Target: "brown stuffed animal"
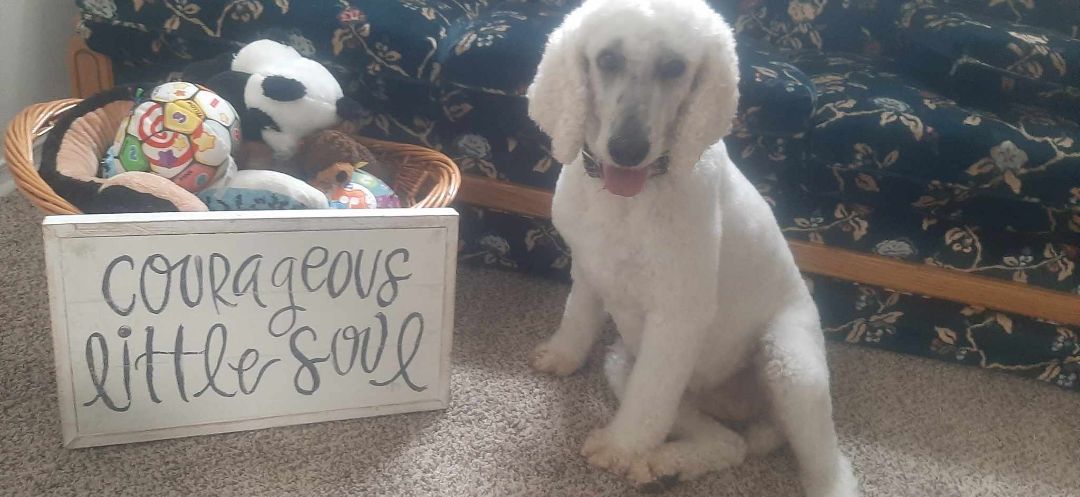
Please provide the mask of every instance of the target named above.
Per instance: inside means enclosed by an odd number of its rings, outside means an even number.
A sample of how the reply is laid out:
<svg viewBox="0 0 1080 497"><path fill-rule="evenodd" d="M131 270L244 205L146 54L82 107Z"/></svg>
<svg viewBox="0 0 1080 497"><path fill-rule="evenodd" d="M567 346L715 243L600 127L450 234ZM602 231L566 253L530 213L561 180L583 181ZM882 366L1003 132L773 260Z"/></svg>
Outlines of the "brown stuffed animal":
<svg viewBox="0 0 1080 497"><path fill-rule="evenodd" d="M241 169L266 169L285 173L305 181L325 193L342 188L352 180L353 172L361 168L366 172L388 183L393 180L392 171L377 160L373 153L355 139L346 126L321 130L301 139L296 155L284 161L275 158L272 151L263 142L245 141L237 158Z"/></svg>
<svg viewBox="0 0 1080 497"><path fill-rule="evenodd" d="M374 154L346 132L338 129L326 129L305 137L301 142L297 154L292 160L298 173L298 177L320 188L316 183L327 185L342 186L350 181L352 169L361 169L385 181L390 180L387 168L378 162Z"/></svg>
<svg viewBox="0 0 1080 497"><path fill-rule="evenodd" d="M315 176L307 180L309 184L325 193L329 193L338 189L343 188L352 180L353 174L357 167L353 164L342 162L338 162L316 173Z"/></svg>

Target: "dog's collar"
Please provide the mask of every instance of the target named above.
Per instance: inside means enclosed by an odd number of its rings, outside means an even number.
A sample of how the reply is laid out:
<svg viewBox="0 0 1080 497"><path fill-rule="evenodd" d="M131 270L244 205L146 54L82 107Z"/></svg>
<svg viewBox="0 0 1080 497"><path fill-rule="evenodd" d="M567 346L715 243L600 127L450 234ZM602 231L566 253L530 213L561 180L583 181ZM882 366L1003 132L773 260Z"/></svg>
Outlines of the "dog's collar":
<svg viewBox="0 0 1080 497"><path fill-rule="evenodd" d="M584 168L588 176L595 178L603 178L603 168L594 158L588 146L584 145L582 152L583 162ZM653 170L649 177L667 173L669 164L669 155L665 153L659 157L649 165Z"/></svg>

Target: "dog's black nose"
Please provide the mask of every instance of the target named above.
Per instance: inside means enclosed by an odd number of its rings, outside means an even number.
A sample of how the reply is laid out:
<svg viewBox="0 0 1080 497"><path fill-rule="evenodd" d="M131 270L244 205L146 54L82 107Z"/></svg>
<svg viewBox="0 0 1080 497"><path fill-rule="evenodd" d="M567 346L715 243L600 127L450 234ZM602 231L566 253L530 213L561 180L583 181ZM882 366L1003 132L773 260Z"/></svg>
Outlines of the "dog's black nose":
<svg viewBox="0 0 1080 497"><path fill-rule="evenodd" d="M649 153L650 145L647 135L644 129L636 119L628 119L618 126L608 143L608 151L613 161L620 166L631 167L639 165Z"/></svg>

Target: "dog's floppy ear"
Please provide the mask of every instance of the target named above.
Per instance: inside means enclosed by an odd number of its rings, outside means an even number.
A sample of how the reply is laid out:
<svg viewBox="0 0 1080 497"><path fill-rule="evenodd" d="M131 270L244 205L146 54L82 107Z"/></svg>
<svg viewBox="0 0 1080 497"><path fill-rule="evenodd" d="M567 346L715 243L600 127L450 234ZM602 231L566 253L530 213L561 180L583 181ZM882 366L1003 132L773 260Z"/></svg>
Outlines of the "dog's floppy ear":
<svg viewBox="0 0 1080 497"><path fill-rule="evenodd" d="M717 14L711 11L708 16L702 16L704 35L701 39L709 41L704 48L703 60L695 76L690 92L683 105L683 116L677 128L671 153L674 164L696 163L704 151L730 133L738 107L739 94L738 89L738 64L732 28Z"/></svg>
<svg viewBox="0 0 1080 497"><path fill-rule="evenodd" d="M584 143L584 127L587 109L587 84L585 72L585 61L578 49L578 28L581 16L571 14L549 37L535 77L527 92L529 116L552 138L552 156L561 163L568 164L575 160Z"/></svg>

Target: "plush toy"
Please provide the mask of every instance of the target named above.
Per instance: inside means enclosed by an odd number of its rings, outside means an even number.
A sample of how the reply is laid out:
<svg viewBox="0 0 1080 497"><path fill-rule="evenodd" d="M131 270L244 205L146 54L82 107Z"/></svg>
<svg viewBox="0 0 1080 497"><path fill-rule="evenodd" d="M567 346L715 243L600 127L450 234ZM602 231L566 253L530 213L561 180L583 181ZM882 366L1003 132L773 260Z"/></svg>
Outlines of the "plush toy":
<svg viewBox="0 0 1080 497"><path fill-rule="evenodd" d="M302 139L297 153L292 160L291 173L328 195L331 208L374 208L399 207L400 203L397 196L381 178L391 178L390 172L371 152L348 133L337 129L326 129Z"/></svg>
<svg viewBox="0 0 1080 497"><path fill-rule="evenodd" d="M238 51L187 66L182 75L185 82L167 88L209 88L202 96L170 95L164 89L147 103L141 87L121 87L85 101L59 123L47 143L42 175L55 191L85 212L120 212L186 210L226 209L327 208L334 193L363 197L362 201L349 203L387 207L401 204L382 180L391 177L378 161L348 133L331 129L360 117L360 104L344 96L341 86L326 68L285 45L269 40L257 40ZM206 110L211 92L227 102L239 117L242 142L236 146L237 128ZM109 136L100 136L100 106L109 104ZM83 141L67 141L68 126L75 136L85 131L90 135ZM190 129L179 126L192 126L192 116L204 126ZM228 141L229 151L219 146Z"/></svg>
<svg viewBox="0 0 1080 497"><path fill-rule="evenodd" d="M170 180L187 191L199 192L215 181L234 173L236 165L231 154L240 142L240 122L236 112L227 101L208 89L187 82L174 82L161 85L153 89L146 100L139 102L119 126L114 141L102 163L102 177L111 178L126 172L150 172Z"/></svg>
<svg viewBox="0 0 1080 497"><path fill-rule="evenodd" d="M356 170L348 183L328 193L331 208L354 209L387 208L397 208L401 206L399 198L389 186L378 178L362 170Z"/></svg>
<svg viewBox="0 0 1080 497"><path fill-rule="evenodd" d="M295 155L302 138L324 129L331 128L342 119L356 119L360 113L360 104L345 97L340 84L324 66L313 60L305 58L292 48L271 40L258 40L247 45L235 54L224 54L215 59L190 65L183 72L185 79L201 83L223 96L236 107L244 124L243 133L245 139L265 142L272 151L274 160L285 161ZM271 165L242 165L242 168L276 169Z"/></svg>
<svg viewBox="0 0 1080 497"><path fill-rule="evenodd" d="M290 173L310 183L317 181L325 183L324 175L337 164L352 165L345 175L339 177L336 183L343 184L349 181L352 169L362 169L380 178L389 179L393 176L389 169L368 149L347 132L336 129L325 129L317 132L302 139L298 151L290 161Z"/></svg>
<svg viewBox="0 0 1080 497"><path fill-rule="evenodd" d="M328 167L316 173L315 176L307 180L307 183L326 194L341 188L352 182L352 176L357 168L355 165L343 162L332 164Z"/></svg>
<svg viewBox="0 0 1080 497"><path fill-rule="evenodd" d="M211 211L224 210L271 210L294 209L317 209L329 207L328 200L324 193L302 181L289 175L275 171L257 170L242 170L202 191L197 195Z"/></svg>
<svg viewBox="0 0 1080 497"><path fill-rule="evenodd" d="M42 178L55 192L81 211L87 213L158 212L163 211L207 211L207 206L193 194L166 178L149 172L129 171L106 178L101 176L102 159L113 142L117 131L149 89L136 85L116 87L90 97L64 113L57 121L45 140L39 172Z"/></svg>

